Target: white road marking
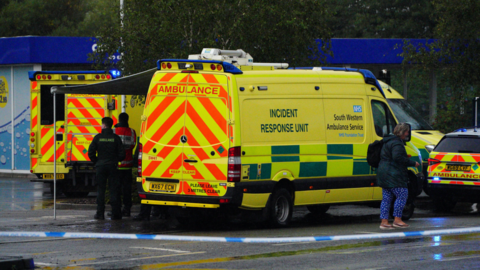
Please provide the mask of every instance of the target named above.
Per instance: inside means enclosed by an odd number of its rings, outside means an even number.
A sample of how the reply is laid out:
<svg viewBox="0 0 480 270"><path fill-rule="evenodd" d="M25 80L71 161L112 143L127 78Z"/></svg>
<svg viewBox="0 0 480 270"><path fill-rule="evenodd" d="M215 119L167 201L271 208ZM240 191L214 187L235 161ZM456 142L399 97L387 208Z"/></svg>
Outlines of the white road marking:
<svg viewBox="0 0 480 270"><path fill-rule="evenodd" d="M180 256L187 255L198 254L207 253L205 252L190 252L192 253L173 254L169 255L153 256L149 257L133 258L121 260L116 260L97 262L93 263L79 264L72 264L67 266L82 266L100 264L113 263L129 261L133 261L149 259L161 258L166 257Z"/></svg>
<svg viewBox="0 0 480 270"><path fill-rule="evenodd" d="M151 250L168 251L178 253L188 253L191 251L186 251L170 249L159 248L149 247L131 247L129 248L138 249L144 249Z"/></svg>

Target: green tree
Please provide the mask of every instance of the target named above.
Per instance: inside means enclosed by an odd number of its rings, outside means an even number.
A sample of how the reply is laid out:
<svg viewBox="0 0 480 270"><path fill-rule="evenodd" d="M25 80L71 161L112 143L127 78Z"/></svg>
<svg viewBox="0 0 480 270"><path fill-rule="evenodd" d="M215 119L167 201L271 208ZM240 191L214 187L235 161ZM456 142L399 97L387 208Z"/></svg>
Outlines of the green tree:
<svg viewBox="0 0 480 270"><path fill-rule="evenodd" d="M389 1L367 0L328 0L327 11L333 15L330 22L332 26L332 37L339 38L429 38L433 36L433 30L436 24L433 14L434 8L433 1L427 0L397 0Z"/></svg>
<svg viewBox="0 0 480 270"><path fill-rule="evenodd" d="M7 0L0 2L0 36L6 37L32 35L47 36L93 36L95 31L104 24L109 24L112 19L114 11L118 13L118 1L104 0L50 0L46 1L42 0Z"/></svg>
<svg viewBox="0 0 480 270"><path fill-rule="evenodd" d="M315 57L322 57L321 51L328 52L330 32L327 22L329 15L325 10L324 0L285 0L279 1L267 0L263 1L245 0L200 1L172 0L125 0L123 28L118 15L113 24L103 27L97 34L99 38L99 48L95 57L97 63L103 64L106 56L118 52L124 55L119 65L127 75L154 67L157 60L163 58L185 58L190 54L199 54L203 48L242 49L251 54L256 62L287 62L294 66L312 64ZM324 40L322 49L318 49L315 38L320 38Z"/></svg>
<svg viewBox="0 0 480 270"><path fill-rule="evenodd" d="M410 67L414 67L428 71L435 70L445 89L443 95L439 95L439 109L433 126L445 131L451 131L459 127L471 125L472 114L471 103L474 96L479 96L480 76L478 72L480 64L480 19L477 15L480 11L480 2L475 0L462 0L456 1L440 0L434 2L437 25L434 33L436 40L426 44L411 44L407 42L404 48L404 64Z"/></svg>

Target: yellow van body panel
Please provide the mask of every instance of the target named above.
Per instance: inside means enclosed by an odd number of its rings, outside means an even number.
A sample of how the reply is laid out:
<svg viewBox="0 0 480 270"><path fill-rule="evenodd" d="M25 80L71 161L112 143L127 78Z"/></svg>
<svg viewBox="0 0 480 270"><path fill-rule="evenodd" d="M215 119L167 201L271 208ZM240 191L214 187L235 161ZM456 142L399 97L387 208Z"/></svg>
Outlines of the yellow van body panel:
<svg viewBox="0 0 480 270"><path fill-rule="evenodd" d="M366 84L362 74L355 72L316 70L255 70L243 69L242 75L206 70L193 73L177 70L171 70L160 70L154 75L147 98L143 117L141 142L143 146L142 177L138 179L140 193L145 194L149 203L163 205L192 207L199 199L209 205L217 205L231 199L239 207L245 209L260 209L265 208L273 191L279 186L289 188L295 206L381 200L381 189L376 186L375 173L365 160L369 143L382 138L375 134L372 106L372 102L381 102L386 110L391 110L383 95L374 85ZM228 182L229 160L228 151L235 147L241 147L240 182ZM221 90L215 94L198 94L198 88L215 87ZM409 142L406 151L414 160L418 160L418 150ZM410 168L416 175L418 169Z"/></svg>

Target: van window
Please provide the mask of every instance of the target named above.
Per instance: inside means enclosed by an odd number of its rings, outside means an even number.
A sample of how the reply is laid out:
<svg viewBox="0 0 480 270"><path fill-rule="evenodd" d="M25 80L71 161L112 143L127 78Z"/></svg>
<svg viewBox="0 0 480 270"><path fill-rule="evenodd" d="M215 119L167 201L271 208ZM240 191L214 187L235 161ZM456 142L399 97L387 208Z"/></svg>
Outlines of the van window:
<svg viewBox="0 0 480 270"><path fill-rule="evenodd" d="M476 136L472 136L470 137L446 137L440 141L434 150L435 152L462 153L480 153L480 138Z"/></svg>
<svg viewBox="0 0 480 270"><path fill-rule="evenodd" d="M403 99L388 99L387 101L394 112L396 117L400 122L404 122L408 123L412 126L412 130L434 130L423 118L410 104Z"/></svg>
<svg viewBox="0 0 480 270"><path fill-rule="evenodd" d="M383 137L386 135L393 133L394 128L397 124L392 114L385 103L381 102L382 101L372 100L372 112L374 120L374 125L377 136Z"/></svg>
<svg viewBox="0 0 480 270"><path fill-rule="evenodd" d="M52 85L41 85L41 101L40 124L43 125L49 125L53 124L53 113L54 115L53 108L53 95L50 91ZM64 121L65 117L64 118L65 110L65 98L64 94L56 94L56 121Z"/></svg>

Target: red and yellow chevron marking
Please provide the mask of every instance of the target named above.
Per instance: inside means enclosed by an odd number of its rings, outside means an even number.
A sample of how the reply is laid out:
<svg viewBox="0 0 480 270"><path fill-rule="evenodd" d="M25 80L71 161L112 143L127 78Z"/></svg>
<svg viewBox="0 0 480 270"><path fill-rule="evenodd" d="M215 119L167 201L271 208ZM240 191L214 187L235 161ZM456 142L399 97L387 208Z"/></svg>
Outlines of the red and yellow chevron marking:
<svg viewBox="0 0 480 270"><path fill-rule="evenodd" d="M41 149L40 151L42 156L41 158L41 162L53 162L54 154L54 133L53 124L48 126L43 126L41 129ZM61 163L61 159L65 159L64 155L65 151L65 144L62 140L57 146L56 152L57 162ZM57 134L64 134L64 129L59 126L61 123L57 123L57 131L56 129Z"/></svg>
<svg viewBox="0 0 480 270"><path fill-rule="evenodd" d="M39 146L41 146L41 140L38 139L41 138L38 133L38 120L38 93L37 89L36 89L38 85L36 81L33 82L31 82L31 106L30 104L31 110L31 120L30 122L31 126L30 130L35 133L35 137L29 137L32 138L36 141L32 142L35 144L35 153L29 155L37 155L39 152ZM37 166L37 158L31 158L30 166L30 170L35 170Z"/></svg>
<svg viewBox="0 0 480 270"><path fill-rule="evenodd" d="M71 141L71 146L69 146L69 150L67 156L67 160L70 161L90 161L89 157L88 156L88 148L92 141L94 136L92 135L78 135L69 140Z"/></svg>
<svg viewBox="0 0 480 270"><path fill-rule="evenodd" d="M31 158L31 164L30 162L31 166L31 170L35 170L37 166L38 160L37 158Z"/></svg>
<svg viewBox="0 0 480 270"><path fill-rule="evenodd" d="M431 152L429 158L441 161L428 167L428 177L431 178L438 177L439 180L435 180L429 179L428 182L432 184L440 184L463 185L480 185L480 154L470 153L453 153ZM471 166L469 171L451 171L447 170L447 165L457 165L455 164Z"/></svg>
<svg viewBox="0 0 480 270"><path fill-rule="evenodd" d="M101 95L75 95L71 94L67 96L67 115L66 119L67 125L67 161L89 161L87 153L91 141L96 134L101 133L101 119L106 116L105 108L107 96Z"/></svg>
<svg viewBox="0 0 480 270"><path fill-rule="evenodd" d="M227 181L227 159L229 144L229 127L227 120L231 112L226 75L170 73L164 74L158 72L154 78L154 83L146 100L146 110L147 120L142 126L143 155L149 158L142 158L143 177L185 179L194 181L181 181L177 190L177 194L194 194L202 196L222 196L226 191L226 186L220 186L216 180ZM187 143L182 144L179 138L183 135L188 137ZM183 161L187 159L196 159L197 163L188 163ZM148 183L143 187L148 191Z"/></svg>

